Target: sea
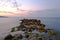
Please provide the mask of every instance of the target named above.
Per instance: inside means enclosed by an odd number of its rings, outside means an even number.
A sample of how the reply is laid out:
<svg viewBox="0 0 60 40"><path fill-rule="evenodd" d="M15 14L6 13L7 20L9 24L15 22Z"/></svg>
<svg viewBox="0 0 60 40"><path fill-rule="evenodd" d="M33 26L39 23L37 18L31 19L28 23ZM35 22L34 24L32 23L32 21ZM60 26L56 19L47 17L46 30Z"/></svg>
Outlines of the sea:
<svg viewBox="0 0 60 40"><path fill-rule="evenodd" d="M0 38L5 37L8 33L9 35L9 31L10 31L12 27L16 27L16 26L20 25L20 21L18 20L24 19L25 17L9 17L5 18L0 18ZM60 17L27 17L26 18L31 19L37 19L42 21L40 22L46 25L46 29L52 29L56 31L59 37L60 37Z"/></svg>

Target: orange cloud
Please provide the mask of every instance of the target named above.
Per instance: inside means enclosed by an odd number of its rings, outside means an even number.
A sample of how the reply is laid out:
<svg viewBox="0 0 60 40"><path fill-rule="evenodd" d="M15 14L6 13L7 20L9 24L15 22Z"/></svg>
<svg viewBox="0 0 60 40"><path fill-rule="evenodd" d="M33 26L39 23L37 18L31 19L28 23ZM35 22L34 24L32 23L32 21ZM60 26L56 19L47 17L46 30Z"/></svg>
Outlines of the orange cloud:
<svg viewBox="0 0 60 40"><path fill-rule="evenodd" d="M0 11L0 16L27 16L28 15L28 11L23 10L25 11L20 11L12 12Z"/></svg>

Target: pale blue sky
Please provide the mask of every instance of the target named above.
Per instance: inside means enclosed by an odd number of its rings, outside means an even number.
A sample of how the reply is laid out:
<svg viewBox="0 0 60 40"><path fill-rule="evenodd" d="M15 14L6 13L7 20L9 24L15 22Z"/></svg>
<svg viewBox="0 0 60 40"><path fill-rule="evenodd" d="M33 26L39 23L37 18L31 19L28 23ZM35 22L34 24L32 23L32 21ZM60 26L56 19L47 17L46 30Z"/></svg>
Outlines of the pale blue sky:
<svg viewBox="0 0 60 40"><path fill-rule="evenodd" d="M47 9L58 8L59 10L60 6L60 0L21 0L17 3L21 3L22 6L25 5L29 7L34 7L38 9L39 10L43 9Z"/></svg>

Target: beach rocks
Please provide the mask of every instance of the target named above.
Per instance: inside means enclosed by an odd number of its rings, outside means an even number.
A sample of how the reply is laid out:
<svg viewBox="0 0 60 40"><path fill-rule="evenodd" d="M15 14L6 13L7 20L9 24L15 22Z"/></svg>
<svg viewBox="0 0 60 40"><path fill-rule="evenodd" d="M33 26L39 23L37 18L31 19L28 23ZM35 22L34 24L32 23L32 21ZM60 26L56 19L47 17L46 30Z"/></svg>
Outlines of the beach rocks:
<svg viewBox="0 0 60 40"><path fill-rule="evenodd" d="M22 20L20 20L21 22L19 26L16 26L16 27L12 28L11 32L15 34L13 37L10 34L11 38L8 36L5 38L5 40L9 38L11 40L12 39L12 40L52 40L56 38L55 36L56 36L56 32L52 30L45 29L45 24L42 24L40 20L37 20L37 19L22 19ZM15 33L16 33L16 34Z"/></svg>

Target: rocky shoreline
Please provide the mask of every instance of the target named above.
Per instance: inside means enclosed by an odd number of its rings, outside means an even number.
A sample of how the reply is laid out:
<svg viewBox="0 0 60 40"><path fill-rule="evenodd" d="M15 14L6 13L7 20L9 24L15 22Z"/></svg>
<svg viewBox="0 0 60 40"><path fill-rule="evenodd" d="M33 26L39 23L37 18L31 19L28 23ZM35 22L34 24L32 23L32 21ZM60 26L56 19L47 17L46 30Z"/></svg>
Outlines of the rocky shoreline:
<svg viewBox="0 0 60 40"><path fill-rule="evenodd" d="M23 19L21 20L20 21L20 25L15 27L11 28L11 32L10 30L11 33L7 35L4 39L5 40L59 40L59 38L57 36L57 32L52 29L45 29L45 24L41 23L41 20L33 19Z"/></svg>

